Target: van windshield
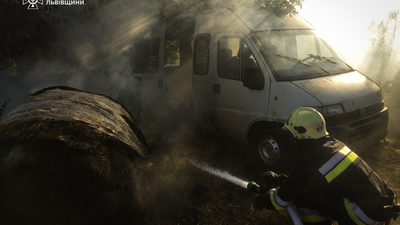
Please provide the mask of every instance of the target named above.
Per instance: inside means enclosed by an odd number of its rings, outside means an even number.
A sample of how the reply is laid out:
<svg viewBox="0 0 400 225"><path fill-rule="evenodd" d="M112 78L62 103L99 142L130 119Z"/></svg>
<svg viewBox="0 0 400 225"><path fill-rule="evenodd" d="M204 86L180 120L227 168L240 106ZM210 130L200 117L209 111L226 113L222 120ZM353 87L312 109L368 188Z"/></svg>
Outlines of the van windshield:
<svg viewBox="0 0 400 225"><path fill-rule="evenodd" d="M260 49L263 56L273 71L277 81L289 81L307 79L344 73L352 71L354 70L344 62L341 58L323 39L319 37L311 30L273 30L273 31L254 32L252 37Z"/></svg>

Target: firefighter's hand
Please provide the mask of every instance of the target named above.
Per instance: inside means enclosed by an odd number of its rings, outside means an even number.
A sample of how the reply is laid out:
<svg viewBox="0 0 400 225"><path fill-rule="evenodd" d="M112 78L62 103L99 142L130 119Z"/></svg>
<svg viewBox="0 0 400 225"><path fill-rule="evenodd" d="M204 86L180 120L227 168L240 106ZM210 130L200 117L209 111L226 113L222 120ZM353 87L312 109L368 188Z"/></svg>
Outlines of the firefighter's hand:
<svg viewBox="0 0 400 225"><path fill-rule="evenodd" d="M269 193L265 193L267 194L257 194L254 201L254 205L256 209L261 209L266 207L269 200Z"/></svg>
<svg viewBox="0 0 400 225"><path fill-rule="evenodd" d="M261 178L260 186L263 188L270 188L275 186L279 186L279 184L287 177L284 175L279 175L272 171L268 171L262 174L260 180Z"/></svg>

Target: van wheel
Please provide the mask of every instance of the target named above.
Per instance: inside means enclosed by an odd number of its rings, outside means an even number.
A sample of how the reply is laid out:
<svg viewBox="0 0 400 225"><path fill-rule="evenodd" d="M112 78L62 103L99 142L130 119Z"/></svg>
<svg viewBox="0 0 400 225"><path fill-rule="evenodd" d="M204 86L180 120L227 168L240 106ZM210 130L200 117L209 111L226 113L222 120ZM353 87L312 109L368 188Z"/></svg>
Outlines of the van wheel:
<svg viewBox="0 0 400 225"><path fill-rule="evenodd" d="M281 157L281 150L277 140L272 136L267 134L267 135L262 136L259 140L258 145L258 151L261 158L261 159L269 165L274 165L278 163L280 161Z"/></svg>

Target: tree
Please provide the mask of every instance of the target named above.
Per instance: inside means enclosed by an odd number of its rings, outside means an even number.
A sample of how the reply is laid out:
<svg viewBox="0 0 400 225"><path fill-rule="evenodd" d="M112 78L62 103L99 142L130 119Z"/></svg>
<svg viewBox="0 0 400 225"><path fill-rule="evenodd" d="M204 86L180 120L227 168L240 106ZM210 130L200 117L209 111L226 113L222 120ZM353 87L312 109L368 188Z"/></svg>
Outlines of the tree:
<svg viewBox="0 0 400 225"><path fill-rule="evenodd" d="M388 71L389 66L393 63L394 57L396 53L393 49L393 45L395 38L397 28L398 24L399 10L395 11L391 11L388 16L388 18L383 20L378 24L373 20L369 28L372 33L375 34L375 37L371 39L371 42L373 50L373 54L376 58L377 64L379 67L379 71L380 75L378 78L378 83L382 85L387 79Z"/></svg>
<svg viewBox="0 0 400 225"><path fill-rule="evenodd" d="M278 15L283 15L297 13L297 7L302 8L302 4L305 0L200 0L159 0L161 7L162 12L166 17L176 14L189 11L194 13L208 9L215 8L229 8L234 9L238 7L246 5L247 6L254 7L265 8L270 10Z"/></svg>
<svg viewBox="0 0 400 225"><path fill-rule="evenodd" d="M52 46L62 35L63 30L68 24L68 20L60 17L52 13L58 6L39 6L37 10L28 10L26 5L22 4L21 0L0 0L0 25L1 29L0 36L0 71L17 67L17 62L21 63L28 57L36 54L38 56L52 58L54 53ZM83 8L83 13L89 13L95 10L95 5L100 6L107 4L114 0L85 0L85 5Z"/></svg>
<svg viewBox="0 0 400 225"><path fill-rule="evenodd" d="M52 25L41 17L40 14L29 11L20 2L8 1L0 1L0 25L1 29L0 40L0 71L15 65L18 60L34 53L41 53L45 51L52 40L56 38L57 28Z"/></svg>
<svg viewBox="0 0 400 225"><path fill-rule="evenodd" d="M256 4L260 7L269 9L274 12L278 15L290 14L297 13L297 11L296 7L302 8L302 2L304 2L304 0L257 0Z"/></svg>

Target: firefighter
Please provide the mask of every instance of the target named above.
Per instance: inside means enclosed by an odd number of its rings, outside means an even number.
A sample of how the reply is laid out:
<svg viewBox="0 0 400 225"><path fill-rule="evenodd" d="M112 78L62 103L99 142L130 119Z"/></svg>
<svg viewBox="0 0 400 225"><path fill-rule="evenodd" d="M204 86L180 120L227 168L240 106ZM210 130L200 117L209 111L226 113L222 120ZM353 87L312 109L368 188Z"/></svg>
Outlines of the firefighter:
<svg viewBox="0 0 400 225"><path fill-rule="evenodd" d="M143 76L146 65L145 43L143 41L139 41L134 44L134 46L133 51L131 56L130 65L132 70L132 74L135 79L133 104L134 108L132 113L135 120L140 124L144 123L144 119L141 104L141 95L143 84Z"/></svg>
<svg viewBox="0 0 400 225"><path fill-rule="evenodd" d="M271 171L264 173L261 178L262 186L275 187L270 189L266 194L258 194L255 199L255 207L278 211L285 209L289 203L293 201L304 224L333 224L337 223L346 225L355 224L384 224L394 217L396 213L393 209L397 209L398 205L394 204L394 195L383 180L358 156L342 142L329 136L323 116L313 108L305 107L300 107L293 112L283 127L294 140L299 152L295 164L293 171L289 176L275 173Z"/></svg>

